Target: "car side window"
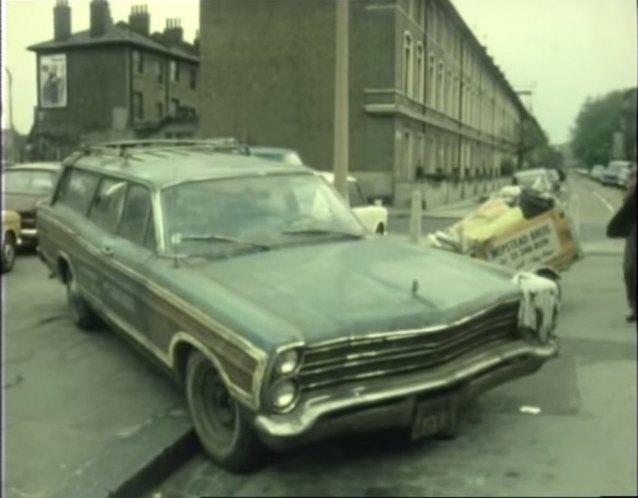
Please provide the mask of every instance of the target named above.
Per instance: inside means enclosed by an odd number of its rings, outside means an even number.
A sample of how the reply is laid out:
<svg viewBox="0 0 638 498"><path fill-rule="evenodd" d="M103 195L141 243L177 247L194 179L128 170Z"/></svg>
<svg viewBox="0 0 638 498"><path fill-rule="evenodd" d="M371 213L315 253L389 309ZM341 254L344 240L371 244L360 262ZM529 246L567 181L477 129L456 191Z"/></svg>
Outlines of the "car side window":
<svg viewBox="0 0 638 498"><path fill-rule="evenodd" d="M145 235L146 227L152 207L151 198L151 194L148 188L140 185L130 185L128 190L118 233L122 238L139 245L145 245Z"/></svg>
<svg viewBox="0 0 638 498"><path fill-rule="evenodd" d="M67 206L76 211L82 214L86 214L93 198L99 180L98 176L90 173L73 168L68 168L65 172L57 193L55 203Z"/></svg>
<svg viewBox="0 0 638 498"><path fill-rule="evenodd" d="M367 205L367 203L359 186L356 182L352 181L348 181L348 187L349 203L351 207L361 207Z"/></svg>
<svg viewBox="0 0 638 498"><path fill-rule="evenodd" d="M98 187L97 192L89 213L89 219L105 230L114 233L116 232L123 208L126 195L127 183L118 179L103 178Z"/></svg>

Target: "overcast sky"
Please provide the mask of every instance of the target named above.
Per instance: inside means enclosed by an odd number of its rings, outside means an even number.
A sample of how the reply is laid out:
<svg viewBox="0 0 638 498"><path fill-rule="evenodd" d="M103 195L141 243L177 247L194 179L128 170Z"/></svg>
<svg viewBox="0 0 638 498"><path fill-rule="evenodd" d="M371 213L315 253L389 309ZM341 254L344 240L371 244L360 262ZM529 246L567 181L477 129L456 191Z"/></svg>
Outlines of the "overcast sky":
<svg viewBox="0 0 638 498"><path fill-rule="evenodd" d="M636 86L637 71L636 0L452 0L458 11L488 50L516 90L533 90L533 111L553 142L561 143L569 139L569 130L581 105L587 96L599 95L612 90ZM20 132L27 133L31 127L36 96L35 55L26 51L26 46L53 38L52 10L55 0L2 0L4 9L2 37L3 62L13 74L14 123ZM198 27L198 0L110 0L114 21L127 19L131 5L149 4L152 31L162 30L167 18L180 17L187 40L192 40ZM89 29L89 0L68 0L72 10L73 31Z"/></svg>

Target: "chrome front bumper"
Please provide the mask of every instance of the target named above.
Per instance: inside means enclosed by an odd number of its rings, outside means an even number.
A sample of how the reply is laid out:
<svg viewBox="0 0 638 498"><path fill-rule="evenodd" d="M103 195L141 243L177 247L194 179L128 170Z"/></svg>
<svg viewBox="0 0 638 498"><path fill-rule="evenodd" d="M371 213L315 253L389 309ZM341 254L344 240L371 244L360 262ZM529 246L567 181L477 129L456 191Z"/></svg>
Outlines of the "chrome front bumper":
<svg viewBox="0 0 638 498"><path fill-rule="evenodd" d="M37 229L20 229L20 236L18 244L19 246L36 243L37 239Z"/></svg>
<svg viewBox="0 0 638 498"><path fill-rule="evenodd" d="M281 415L258 415L254 422L262 441L268 446L278 449L347 432L363 431L394 427L409 426L412 421L415 403L430 396L435 396L442 391L454 391L459 405L463 405L487 389L516 378L534 373L549 359L558 354L558 345L554 340L544 346L533 346L521 340L487 351L467 356L430 372L353 385L322 393L317 392L312 398L302 399L299 405L290 413Z"/></svg>

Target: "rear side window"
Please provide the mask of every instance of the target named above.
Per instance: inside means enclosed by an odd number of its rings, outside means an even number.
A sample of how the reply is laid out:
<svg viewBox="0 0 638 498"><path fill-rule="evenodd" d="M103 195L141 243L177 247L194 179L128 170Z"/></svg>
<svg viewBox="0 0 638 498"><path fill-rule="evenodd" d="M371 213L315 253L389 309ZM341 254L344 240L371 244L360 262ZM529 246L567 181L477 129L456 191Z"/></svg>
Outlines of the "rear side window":
<svg viewBox="0 0 638 498"><path fill-rule="evenodd" d="M105 230L114 233L117 229L122 212L126 195L127 182L115 179L104 178L100 183L92 206L89 215L89 219Z"/></svg>
<svg viewBox="0 0 638 498"><path fill-rule="evenodd" d="M69 168L65 173L56 197L56 203L68 206L73 209L82 214L86 214L93 198L99 180L96 175L80 170Z"/></svg>
<svg viewBox="0 0 638 498"><path fill-rule="evenodd" d="M126 201L118 233L121 237L139 245L144 245L144 243L147 225L151 219L151 193L147 188L139 185L131 185L128 190Z"/></svg>

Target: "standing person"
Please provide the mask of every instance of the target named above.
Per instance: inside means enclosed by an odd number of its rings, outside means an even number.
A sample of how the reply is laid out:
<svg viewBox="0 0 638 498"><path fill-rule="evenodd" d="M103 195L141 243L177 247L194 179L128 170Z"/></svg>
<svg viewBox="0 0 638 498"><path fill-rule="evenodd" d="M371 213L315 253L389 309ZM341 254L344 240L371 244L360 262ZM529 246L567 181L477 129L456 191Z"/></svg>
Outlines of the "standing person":
<svg viewBox="0 0 638 498"><path fill-rule="evenodd" d="M607 227L607 236L611 238L619 238L623 237L626 239L623 262L623 272L627 298L630 310L627 321L632 322L636 321L636 237L636 172L635 169L629 182L629 187L622 206L612 218Z"/></svg>

